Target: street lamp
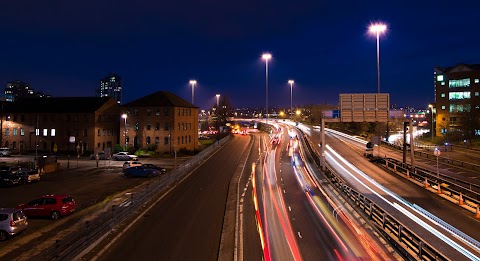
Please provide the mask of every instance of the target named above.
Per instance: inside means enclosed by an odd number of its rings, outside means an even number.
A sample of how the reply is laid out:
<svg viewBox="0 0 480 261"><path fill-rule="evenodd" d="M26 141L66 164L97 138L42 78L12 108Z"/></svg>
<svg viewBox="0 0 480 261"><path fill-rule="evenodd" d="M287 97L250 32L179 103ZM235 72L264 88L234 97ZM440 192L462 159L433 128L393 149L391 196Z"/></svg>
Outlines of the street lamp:
<svg viewBox="0 0 480 261"><path fill-rule="evenodd" d="M431 104L427 105L429 106L431 115L431 133L432 141L433 143L434 135L434 124L433 126L434 122L433 109L433 105Z"/></svg>
<svg viewBox="0 0 480 261"><path fill-rule="evenodd" d="M266 78L266 125L268 125L268 63L272 56L270 53L266 53L262 54L262 59L265 60L266 69L265 73L266 72L265 76Z"/></svg>
<svg viewBox="0 0 480 261"><path fill-rule="evenodd" d="M370 33L376 35L377 51L377 79L378 89L378 93L380 93L380 59L379 54L380 56L379 45L379 35L385 32L387 28L385 24L377 23L373 24L371 24L369 28Z"/></svg>
<svg viewBox="0 0 480 261"><path fill-rule="evenodd" d="M122 114L121 117L122 118L124 119L125 127L124 135L125 137L125 142L124 151L126 151L127 147L127 135L126 137L127 133L127 114Z"/></svg>
<svg viewBox="0 0 480 261"><path fill-rule="evenodd" d="M194 87L197 83L197 81L195 80L190 80L189 83L192 87L192 104L194 104Z"/></svg>
<svg viewBox="0 0 480 261"><path fill-rule="evenodd" d="M289 81L288 79L288 83L289 83L291 88L290 88L291 90L290 95L291 93L290 97L291 95L290 99L291 97L290 101L291 99L290 104L291 102L290 106L291 104L290 109L290 113L291 115L293 111L292 110L292 102L293 92L293 88L294 80L290 79Z"/></svg>

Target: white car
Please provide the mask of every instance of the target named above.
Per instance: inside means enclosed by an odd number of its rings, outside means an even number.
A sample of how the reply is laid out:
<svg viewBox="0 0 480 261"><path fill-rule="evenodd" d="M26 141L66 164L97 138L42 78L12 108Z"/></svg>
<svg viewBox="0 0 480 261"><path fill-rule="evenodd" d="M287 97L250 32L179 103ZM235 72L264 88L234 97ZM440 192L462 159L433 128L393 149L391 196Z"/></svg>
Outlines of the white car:
<svg viewBox="0 0 480 261"><path fill-rule="evenodd" d="M117 160L126 160L131 161L138 160L138 157L135 155L130 155L126 152L119 152L117 153L112 155L112 159Z"/></svg>
<svg viewBox="0 0 480 261"><path fill-rule="evenodd" d="M123 168L124 172L127 168L137 166L142 166L143 164L141 162L137 161L126 161L125 163L124 161Z"/></svg>

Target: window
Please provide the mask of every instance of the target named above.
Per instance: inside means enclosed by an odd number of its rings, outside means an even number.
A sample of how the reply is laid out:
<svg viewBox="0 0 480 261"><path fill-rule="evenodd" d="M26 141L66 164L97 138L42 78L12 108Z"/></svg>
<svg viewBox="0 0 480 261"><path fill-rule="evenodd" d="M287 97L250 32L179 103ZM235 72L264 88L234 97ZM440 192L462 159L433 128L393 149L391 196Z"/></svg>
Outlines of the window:
<svg viewBox="0 0 480 261"><path fill-rule="evenodd" d="M449 100L455 100L470 99L470 91L465 91L467 92L450 92L449 95Z"/></svg>
<svg viewBox="0 0 480 261"><path fill-rule="evenodd" d="M180 137L178 137L177 140L177 144L180 145Z"/></svg>
<svg viewBox="0 0 480 261"><path fill-rule="evenodd" d="M17 136L17 130L15 127L13 130L13 136Z"/></svg>
<svg viewBox="0 0 480 261"><path fill-rule="evenodd" d="M39 132L40 130L39 129L35 129L35 135L38 136L39 136Z"/></svg>
<svg viewBox="0 0 480 261"><path fill-rule="evenodd" d="M101 136L101 131L102 130L98 129L98 135L96 136Z"/></svg>
<svg viewBox="0 0 480 261"><path fill-rule="evenodd" d="M185 130L185 126L183 122L181 125L181 129L184 130Z"/></svg>
<svg viewBox="0 0 480 261"><path fill-rule="evenodd" d="M185 111L186 110L182 109L182 116L185 116Z"/></svg>
<svg viewBox="0 0 480 261"><path fill-rule="evenodd" d="M155 130L159 130L160 128L160 124L159 123L155 123Z"/></svg>
<svg viewBox="0 0 480 261"><path fill-rule="evenodd" d="M466 78L466 79L453 80L449 80L449 88L467 87L471 86L470 85L470 78Z"/></svg>
<svg viewBox="0 0 480 261"><path fill-rule="evenodd" d="M168 131L169 129L169 124L168 123L164 123L164 131Z"/></svg>
<svg viewBox="0 0 480 261"><path fill-rule="evenodd" d="M191 116L191 109L189 109L189 116Z"/></svg>
<svg viewBox="0 0 480 261"><path fill-rule="evenodd" d="M183 145L184 143L184 136L181 137L182 143Z"/></svg>
<svg viewBox="0 0 480 261"><path fill-rule="evenodd" d="M134 130L139 130L139 123L135 123L134 126Z"/></svg>
<svg viewBox="0 0 480 261"><path fill-rule="evenodd" d="M101 122L101 115L98 115L97 121L100 122ZM67 116L67 118L68 118L68 117ZM68 121L68 120L67 119L67 121Z"/></svg>
<svg viewBox="0 0 480 261"><path fill-rule="evenodd" d="M138 109L134 109L134 115L137 116L138 116Z"/></svg>
<svg viewBox="0 0 480 261"><path fill-rule="evenodd" d="M43 129L43 136L48 136L48 129Z"/></svg>
<svg viewBox="0 0 480 261"><path fill-rule="evenodd" d="M151 125L149 124L146 125L146 130L151 130Z"/></svg>
<svg viewBox="0 0 480 261"><path fill-rule="evenodd" d="M52 137L56 136L56 130L55 129L51 129L51 135Z"/></svg>
<svg viewBox="0 0 480 261"><path fill-rule="evenodd" d="M109 137L111 135L111 131L112 130L108 129L107 134Z"/></svg>
<svg viewBox="0 0 480 261"><path fill-rule="evenodd" d="M440 82L444 81L444 76L442 75L437 75L437 81L441 81Z"/></svg>
<svg viewBox="0 0 480 261"><path fill-rule="evenodd" d="M168 145L169 143L169 138L168 137L164 137L164 145Z"/></svg>
<svg viewBox="0 0 480 261"><path fill-rule="evenodd" d="M157 146L160 142L160 141L159 137L155 137L155 143Z"/></svg>
<svg viewBox="0 0 480 261"><path fill-rule="evenodd" d="M191 123L189 123L189 128L191 131Z"/></svg>
<svg viewBox="0 0 480 261"><path fill-rule="evenodd" d="M83 136L86 137L87 137L87 129L84 129L83 132Z"/></svg>
<svg viewBox="0 0 480 261"><path fill-rule="evenodd" d="M151 142L151 139L148 135L146 138L146 143L148 146Z"/></svg>
<svg viewBox="0 0 480 261"><path fill-rule="evenodd" d="M180 130L180 123L178 123L178 130Z"/></svg>
<svg viewBox="0 0 480 261"><path fill-rule="evenodd" d="M443 98L446 96L445 93L442 93L441 96Z"/></svg>
<svg viewBox="0 0 480 261"><path fill-rule="evenodd" d="M466 112L470 111L470 104L450 104L449 112L453 113L462 112Z"/></svg>
<svg viewBox="0 0 480 261"><path fill-rule="evenodd" d="M479 79L475 79L474 82L475 83L479 83L480 81Z"/></svg>
<svg viewBox="0 0 480 261"><path fill-rule="evenodd" d="M166 107L164 110L164 114L165 116L169 116L169 111Z"/></svg>
<svg viewBox="0 0 480 261"><path fill-rule="evenodd" d="M9 136L10 132L9 128L6 128L5 131L5 136Z"/></svg>
<svg viewBox="0 0 480 261"><path fill-rule="evenodd" d="M191 143L191 135L187 136L189 137L188 141L189 139L188 143Z"/></svg>
<svg viewBox="0 0 480 261"><path fill-rule="evenodd" d="M441 82L441 85L444 86L445 84L445 82Z"/></svg>
<svg viewBox="0 0 480 261"><path fill-rule="evenodd" d="M106 130L104 128L102 131L103 136L106 136Z"/></svg>
<svg viewBox="0 0 480 261"><path fill-rule="evenodd" d="M5 147L7 147L8 149L9 145L9 141L5 141Z"/></svg>
<svg viewBox="0 0 480 261"><path fill-rule="evenodd" d="M16 150L17 148L17 143L15 140L12 144L12 149Z"/></svg>
<svg viewBox="0 0 480 261"><path fill-rule="evenodd" d="M147 109L146 114L148 116L152 115L151 114L151 109Z"/></svg>
<svg viewBox="0 0 480 261"><path fill-rule="evenodd" d="M155 114L156 116L160 116L160 110L158 109L156 109Z"/></svg>
<svg viewBox="0 0 480 261"><path fill-rule="evenodd" d="M479 92L475 92L475 96L479 96Z"/></svg>
<svg viewBox="0 0 480 261"><path fill-rule="evenodd" d="M23 136L25 135L25 131L22 127L20 130L20 135Z"/></svg>
<svg viewBox="0 0 480 261"><path fill-rule="evenodd" d="M441 109L442 108L444 111L445 109L445 105L442 105Z"/></svg>

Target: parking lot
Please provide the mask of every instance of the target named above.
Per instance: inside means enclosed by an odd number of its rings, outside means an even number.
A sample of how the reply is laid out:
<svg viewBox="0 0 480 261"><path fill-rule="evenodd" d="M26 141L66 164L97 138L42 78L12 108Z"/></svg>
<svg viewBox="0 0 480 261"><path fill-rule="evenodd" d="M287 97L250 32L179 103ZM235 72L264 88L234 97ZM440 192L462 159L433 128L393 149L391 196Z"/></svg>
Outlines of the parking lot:
<svg viewBox="0 0 480 261"><path fill-rule="evenodd" d="M4 188L0 188L0 207L5 208L14 207L22 203L26 203L40 196L50 194L68 194L72 196L77 204L77 210L71 216L54 221L47 218L30 218L28 229L19 235L0 243L0 247L4 254L0 254L0 259L10 259L8 253L14 250L17 254L23 247L27 247L36 240L40 240L41 236L55 235L72 222L80 222L81 218L85 211L81 211L93 206L102 205L96 203L103 203L121 195L138 185L149 180L144 178L125 178L122 172L122 166L124 161L113 161L105 160L99 161L99 168L96 161L83 158L68 161L67 159L59 158L57 162L60 163L60 171L42 174L39 182L11 187ZM154 164L166 167L168 176L170 170L175 166L175 159L141 159L141 162ZM0 162L20 162L28 160L27 156L1 158ZM177 159L176 164L181 164L186 158ZM68 163L70 168L67 168Z"/></svg>

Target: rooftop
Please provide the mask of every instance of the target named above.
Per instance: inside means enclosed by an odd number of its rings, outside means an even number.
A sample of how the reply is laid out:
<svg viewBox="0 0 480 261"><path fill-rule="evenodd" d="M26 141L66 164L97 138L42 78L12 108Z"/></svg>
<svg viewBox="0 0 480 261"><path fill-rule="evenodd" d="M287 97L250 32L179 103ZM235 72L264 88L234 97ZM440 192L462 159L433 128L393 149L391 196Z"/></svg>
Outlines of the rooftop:
<svg viewBox="0 0 480 261"><path fill-rule="evenodd" d="M198 107L180 97L172 93L164 91L159 91L143 97L128 103L121 107L179 107L196 108Z"/></svg>

